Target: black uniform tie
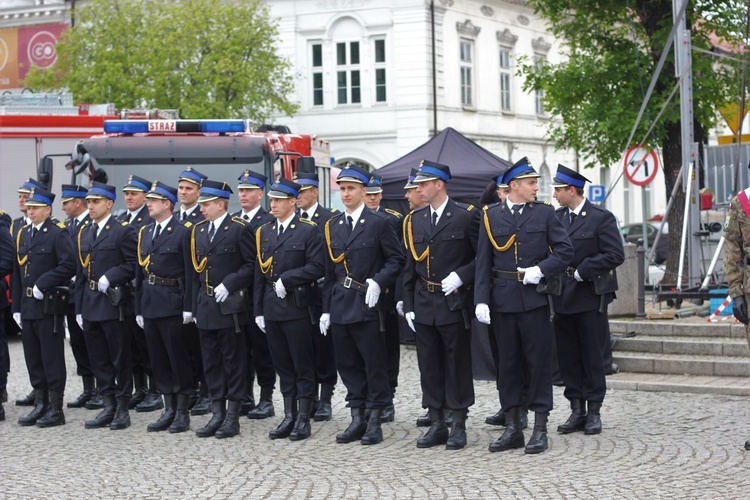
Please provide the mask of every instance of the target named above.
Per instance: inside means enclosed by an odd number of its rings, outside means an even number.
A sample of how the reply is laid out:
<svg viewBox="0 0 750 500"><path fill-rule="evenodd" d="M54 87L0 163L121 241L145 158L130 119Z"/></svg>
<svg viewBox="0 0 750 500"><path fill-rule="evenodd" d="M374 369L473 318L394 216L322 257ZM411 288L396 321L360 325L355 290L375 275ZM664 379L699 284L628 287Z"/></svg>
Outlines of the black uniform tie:
<svg viewBox="0 0 750 500"><path fill-rule="evenodd" d="M524 204L514 204L512 208L513 215L514 215L517 220L520 216L521 210L523 208Z"/></svg>
<svg viewBox="0 0 750 500"><path fill-rule="evenodd" d="M279 236L283 235L284 231L284 226L283 224L279 224L278 236Z"/></svg>
<svg viewBox="0 0 750 500"><path fill-rule="evenodd" d="M208 235L210 241L214 241L213 240L216 230L216 228L213 223L210 223Z"/></svg>
<svg viewBox="0 0 750 500"><path fill-rule="evenodd" d="M433 211L432 216L432 227L433 229L436 227L438 219L438 215L436 211Z"/></svg>
<svg viewBox="0 0 750 500"><path fill-rule="evenodd" d="M161 225L157 223L156 227L152 240L153 241L155 241L159 236L161 232Z"/></svg>
<svg viewBox="0 0 750 500"><path fill-rule="evenodd" d="M183 221L187 219L187 212L185 211L184 210L181 214L181 220Z"/></svg>
<svg viewBox="0 0 750 500"><path fill-rule="evenodd" d="M570 225L572 226L576 218L576 213L571 211L569 215L570 221Z"/></svg>
<svg viewBox="0 0 750 500"><path fill-rule="evenodd" d="M301 214L301 218L308 219L309 219L308 213L305 211L304 210Z"/></svg>
<svg viewBox="0 0 750 500"><path fill-rule="evenodd" d="M93 223L92 225L93 233L93 240L95 241L97 237L99 229L99 227L97 223Z"/></svg>
<svg viewBox="0 0 750 500"><path fill-rule="evenodd" d="M242 218L247 221L248 219L249 221L249 216L247 214L243 214L243 217Z"/></svg>
<svg viewBox="0 0 750 500"><path fill-rule="evenodd" d="M351 216L349 215L347 215L347 223L348 229L350 236L353 231L353 220Z"/></svg>
<svg viewBox="0 0 750 500"><path fill-rule="evenodd" d="M38 232L38 228L34 227L33 229L32 227L31 237L32 239L36 236Z"/></svg>

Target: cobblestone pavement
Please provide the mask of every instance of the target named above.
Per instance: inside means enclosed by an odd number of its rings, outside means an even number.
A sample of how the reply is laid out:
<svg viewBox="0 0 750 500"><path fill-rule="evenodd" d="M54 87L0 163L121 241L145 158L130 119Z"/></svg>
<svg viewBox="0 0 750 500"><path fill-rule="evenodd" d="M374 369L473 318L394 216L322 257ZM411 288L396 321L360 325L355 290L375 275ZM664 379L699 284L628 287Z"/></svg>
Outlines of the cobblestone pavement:
<svg viewBox="0 0 750 500"><path fill-rule="evenodd" d="M306 441L268 440L267 433L278 424L279 418L259 421L241 420L242 434L234 439L198 439L193 432L175 435L146 432L146 426L159 415L130 412L133 425L125 431L85 430L82 422L96 413L85 409L66 410L67 425L48 429L21 427L15 421L29 409L14 406L12 401L30 390L19 339L10 340L12 368L8 389L11 401L6 406L7 420L0 423L0 499L38 498L468 498L747 498L750 480L744 442L750 435L750 399L746 397L621 391L609 391L603 410L604 431L600 436L558 435L554 430L569 414L560 388L555 388L555 408L550 417L550 449L541 455L527 456L520 450L491 454L487 448L502 430L485 424L484 417L495 412L498 405L494 382L477 381L477 402L471 409L468 423L469 443L465 450L447 451L442 447L420 451L415 444L424 431L413 424L422 411L415 349L403 347L401 381L396 400L397 422L384 425L385 442L375 446L337 445L334 437L348 425L349 413L338 390L334 397L334 418L329 422L313 423L313 436ZM69 375L66 399L71 399L81 391L79 377ZM204 424L210 416L192 417L192 430ZM74 373L73 359L68 349L68 374ZM276 410L281 413L281 397L275 394Z"/></svg>

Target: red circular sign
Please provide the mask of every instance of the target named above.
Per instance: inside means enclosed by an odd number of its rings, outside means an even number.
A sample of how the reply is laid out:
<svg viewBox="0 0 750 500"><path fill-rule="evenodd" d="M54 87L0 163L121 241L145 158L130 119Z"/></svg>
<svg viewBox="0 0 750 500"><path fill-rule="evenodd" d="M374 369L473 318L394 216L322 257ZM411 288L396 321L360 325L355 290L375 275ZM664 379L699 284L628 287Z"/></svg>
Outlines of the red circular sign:
<svg viewBox="0 0 750 500"><path fill-rule="evenodd" d="M628 149L625 156L624 163L624 171L625 175L631 183L640 186L645 186L654 180L659 169L659 163L658 158L654 150L643 146L636 146Z"/></svg>
<svg viewBox="0 0 750 500"><path fill-rule="evenodd" d="M39 67L45 69L53 65L57 58L56 46L57 40L53 34L47 31L40 31L33 36L29 42L27 48L27 56L30 62Z"/></svg>

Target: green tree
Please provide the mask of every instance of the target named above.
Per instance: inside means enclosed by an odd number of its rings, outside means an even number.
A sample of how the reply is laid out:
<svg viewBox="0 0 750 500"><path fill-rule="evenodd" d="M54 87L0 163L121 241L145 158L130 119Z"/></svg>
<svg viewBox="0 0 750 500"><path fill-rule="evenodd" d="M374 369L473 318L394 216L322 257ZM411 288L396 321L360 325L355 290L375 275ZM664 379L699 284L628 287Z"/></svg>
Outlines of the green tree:
<svg viewBox="0 0 750 500"><path fill-rule="evenodd" d="M525 59L519 67L521 74L526 76L524 90L544 89L546 110L556 119L550 123L549 136L557 147L577 150L585 167L616 164L627 147L635 145L626 143L673 25L673 0L529 0L529 4L548 22L550 30L563 45L567 60L558 64L539 64ZM654 128L646 141L649 146L662 148L667 197L670 195L681 165L681 129L678 91L665 109L660 119L655 121L678 82L675 74L674 53L672 47L650 99L646 112L637 129L634 141L640 141L653 124ZM719 108L738 100L738 68L700 52L693 51L694 137L699 144L705 143L708 131L716 122ZM734 0L690 0L686 11L685 26L691 28L693 48L712 50L717 40L737 46L745 31L745 6ZM674 283L677 268L680 242L679 238L670 238L667 269L664 282ZM685 200L683 191L678 189L668 221L672 228L681 227Z"/></svg>
<svg viewBox="0 0 750 500"><path fill-rule="evenodd" d="M209 0L92 0L76 10L76 26L65 33L57 47L59 56L56 66L47 70L31 69L23 85L38 91L68 88L79 102L114 102L118 108L150 107L179 109L183 118L247 118L256 122L264 122L274 113L293 115L298 106L286 99L294 86L289 62L276 54L277 20L271 19L269 8L260 0L239 1Z"/></svg>

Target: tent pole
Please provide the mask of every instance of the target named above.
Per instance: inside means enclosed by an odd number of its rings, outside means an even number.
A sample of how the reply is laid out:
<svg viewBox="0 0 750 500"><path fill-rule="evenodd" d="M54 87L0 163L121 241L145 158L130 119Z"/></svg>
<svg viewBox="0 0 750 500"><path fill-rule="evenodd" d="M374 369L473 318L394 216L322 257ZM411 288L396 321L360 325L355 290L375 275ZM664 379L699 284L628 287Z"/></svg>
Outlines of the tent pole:
<svg viewBox="0 0 750 500"><path fill-rule="evenodd" d="M437 102L436 79L436 53L435 30L435 19L434 0L431 0L430 4L431 18L431 33L432 55L432 87L433 107L433 137L437 135L438 131L437 124Z"/></svg>

